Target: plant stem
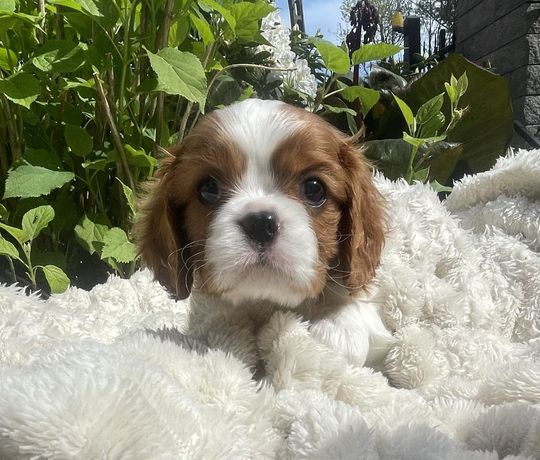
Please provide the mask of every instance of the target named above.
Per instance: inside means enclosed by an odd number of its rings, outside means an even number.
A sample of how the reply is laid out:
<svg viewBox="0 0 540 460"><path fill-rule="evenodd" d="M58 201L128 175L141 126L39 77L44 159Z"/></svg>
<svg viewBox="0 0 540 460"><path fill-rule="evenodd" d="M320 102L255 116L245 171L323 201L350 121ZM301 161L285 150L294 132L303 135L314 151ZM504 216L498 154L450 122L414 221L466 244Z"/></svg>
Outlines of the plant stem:
<svg viewBox="0 0 540 460"><path fill-rule="evenodd" d="M122 168L131 188L135 191L135 183L131 174L125 151L117 128L108 103L106 95L105 95L101 81L97 72L93 72L93 77L96 84L96 88L99 99L104 108L106 117L110 128L114 144L119 153Z"/></svg>
<svg viewBox="0 0 540 460"><path fill-rule="evenodd" d="M162 22L160 29L160 34L158 38L158 50L166 47L168 42L169 30L172 17L172 9L174 4L174 0L166 0ZM161 145L162 128L164 109L165 93L160 92L157 99L156 118L156 144Z"/></svg>
<svg viewBox="0 0 540 460"><path fill-rule="evenodd" d="M411 184L413 176L414 170L413 166L414 160L418 151L418 146L415 146L411 145L411 152L409 158L407 169L406 176L405 178L408 184Z"/></svg>

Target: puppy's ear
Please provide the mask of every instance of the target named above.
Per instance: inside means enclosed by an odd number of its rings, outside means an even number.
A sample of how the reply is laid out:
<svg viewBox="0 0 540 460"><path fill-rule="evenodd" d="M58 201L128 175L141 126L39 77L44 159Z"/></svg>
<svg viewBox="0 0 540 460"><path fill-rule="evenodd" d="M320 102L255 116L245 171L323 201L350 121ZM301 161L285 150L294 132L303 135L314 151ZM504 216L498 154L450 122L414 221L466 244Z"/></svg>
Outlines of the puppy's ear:
<svg viewBox="0 0 540 460"><path fill-rule="evenodd" d="M383 199L373 183L371 169L360 150L348 141L343 141L339 154L340 163L348 175L347 191L347 203L343 210L340 225L340 247L339 251L340 263L340 277L351 295L365 288L374 276L376 268L379 264L385 233L385 217Z"/></svg>
<svg viewBox="0 0 540 460"><path fill-rule="evenodd" d="M181 206L173 200L172 189L176 156L169 155L162 163L153 181L149 183L146 196L140 203L140 216L135 224L134 231L138 244L139 251L145 263L154 272L154 277L178 299L186 298L190 292L192 284L192 273L184 262L190 256L185 253L188 242L185 236L183 221L183 212Z"/></svg>

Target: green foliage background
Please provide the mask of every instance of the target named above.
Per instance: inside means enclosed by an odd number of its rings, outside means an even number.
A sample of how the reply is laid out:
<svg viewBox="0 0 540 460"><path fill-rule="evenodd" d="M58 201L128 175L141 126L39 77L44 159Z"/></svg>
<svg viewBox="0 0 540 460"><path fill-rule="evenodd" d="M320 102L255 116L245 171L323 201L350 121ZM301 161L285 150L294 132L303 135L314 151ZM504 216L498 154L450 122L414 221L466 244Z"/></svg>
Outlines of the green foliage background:
<svg viewBox="0 0 540 460"><path fill-rule="evenodd" d="M434 129L428 143L402 132L407 127L395 101L385 89L369 87L364 81L354 86L347 76L351 66L384 59L400 51L400 47L383 43L364 45L358 50L347 50L318 37L308 37L293 31L291 47L299 57L306 58L320 86L314 98L284 86L270 74L273 64L269 51L261 51L260 45L269 45L261 34L261 20L275 9L268 0L0 0L0 192L3 196L0 214L0 281L16 281L45 291L60 292L71 283L86 288L102 281L112 272L127 277L137 268L137 252L129 231L137 210L135 196L141 183L153 175L165 146L179 143L204 112L253 95L263 98L277 98L301 105L323 116L343 130L370 137L370 155L380 164L394 175L425 182L431 180L431 163L452 154L452 162L444 162L448 178L464 150L457 147L471 134L465 128L457 138L447 127L443 134L454 142L445 146L437 145L439 130ZM444 90L452 72L460 76L466 64L459 64L448 71L428 72L415 90L400 92L403 102L417 108ZM503 138L491 156L482 157L487 166L508 144ZM483 70L470 84L482 88ZM474 98L467 98L473 116L476 104ZM391 144L384 140L389 136L402 138ZM497 95L496 100L504 105L506 95ZM442 116L440 103L432 115ZM417 172L414 164L423 165Z"/></svg>

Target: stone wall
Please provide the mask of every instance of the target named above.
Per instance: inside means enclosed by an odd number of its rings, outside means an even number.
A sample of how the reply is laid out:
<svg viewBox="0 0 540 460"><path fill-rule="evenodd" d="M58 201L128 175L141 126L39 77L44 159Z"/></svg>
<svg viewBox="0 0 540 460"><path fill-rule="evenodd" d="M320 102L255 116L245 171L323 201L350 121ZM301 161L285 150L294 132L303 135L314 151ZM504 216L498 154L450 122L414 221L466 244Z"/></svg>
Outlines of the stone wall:
<svg viewBox="0 0 540 460"><path fill-rule="evenodd" d="M508 79L515 117L523 123L533 135L540 138L540 0L458 0L457 12L458 18L456 34L456 51L462 53L465 57L482 65L490 63L494 72L504 76Z"/></svg>

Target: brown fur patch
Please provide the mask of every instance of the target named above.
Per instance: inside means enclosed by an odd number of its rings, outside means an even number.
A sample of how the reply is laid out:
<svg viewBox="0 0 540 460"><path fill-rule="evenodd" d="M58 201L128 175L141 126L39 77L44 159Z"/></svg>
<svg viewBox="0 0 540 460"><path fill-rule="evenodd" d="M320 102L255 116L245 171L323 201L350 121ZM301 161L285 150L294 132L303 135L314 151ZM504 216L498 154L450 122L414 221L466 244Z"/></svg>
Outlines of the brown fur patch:
<svg viewBox="0 0 540 460"><path fill-rule="evenodd" d="M198 197L198 186L201 180L210 176L217 180L222 190L222 199L226 199L227 192L241 176L245 169L245 158L234 142L222 133L217 122L217 117L208 114L184 140L180 146L171 150L172 156L166 160L159 170L155 180L141 206L142 215L135 227L140 253L159 281L179 298L187 297L191 288L193 271L203 264L205 244L212 215L219 204L209 207L201 203Z"/></svg>
<svg viewBox="0 0 540 460"><path fill-rule="evenodd" d="M338 131L320 118L302 109L287 107L297 117L305 121L306 126L300 129L276 149L273 158L273 169L282 190L289 195L303 202L312 219L312 225L318 240L319 258L317 289L329 277L348 288L349 292L354 293L366 287L372 278L379 263L384 239L384 215L382 198L373 184L370 167L360 151ZM327 201L321 207L313 207L304 201L300 193L300 186L307 178L316 177L324 184L327 194Z"/></svg>

